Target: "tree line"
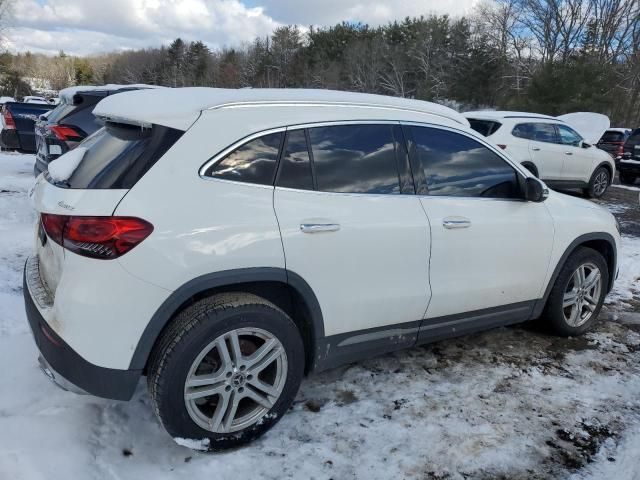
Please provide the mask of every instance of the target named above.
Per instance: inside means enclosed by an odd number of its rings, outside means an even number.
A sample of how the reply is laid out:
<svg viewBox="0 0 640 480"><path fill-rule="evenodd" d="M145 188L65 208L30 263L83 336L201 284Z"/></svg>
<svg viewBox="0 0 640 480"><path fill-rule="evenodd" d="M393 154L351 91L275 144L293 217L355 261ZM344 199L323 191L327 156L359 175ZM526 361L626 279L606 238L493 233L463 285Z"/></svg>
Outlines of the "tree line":
<svg viewBox="0 0 640 480"><path fill-rule="evenodd" d="M359 23L344 23L329 27L301 29L295 26L280 27L268 36L240 46L211 49L201 41L187 42L179 38L167 46L81 57L68 56L63 53L53 57L29 53L0 55L0 66L5 74L0 88L6 95L29 88L20 82L23 77L45 77L55 90L76 84L145 83L177 87L187 86L240 87L299 87L340 89L430 100L460 109L482 108L486 107L537 112L555 115L573 111L594 111L607 114L614 124L635 127L640 126L640 0L497 0L478 5L470 15L455 18L445 15L431 15L397 21L377 27Z"/></svg>

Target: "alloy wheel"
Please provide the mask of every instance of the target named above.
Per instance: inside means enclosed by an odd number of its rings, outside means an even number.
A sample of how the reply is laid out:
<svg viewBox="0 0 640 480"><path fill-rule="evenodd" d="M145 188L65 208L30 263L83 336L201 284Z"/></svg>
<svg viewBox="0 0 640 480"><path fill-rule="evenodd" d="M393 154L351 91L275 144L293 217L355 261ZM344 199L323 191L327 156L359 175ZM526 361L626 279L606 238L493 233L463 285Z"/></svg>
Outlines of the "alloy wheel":
<svg viewBox="0 0 640 480"><path fill-rule="evenodd" d="M184 399L187 410L193 421L206 430L216 433L227 433L240 431L257 423L268 413L280 396L286 382L288 364L285 349L277 338L265 330L257 328L239 328L221 335L203 349L193 362L185 380Z"/></svg>
<svg viewBox="0 0 640 480"><path fill-rule="evenodd" d="M563 310L564 318L567 324L573 327L579 327L583 325L591 319L599 301L602 287L602 276L599 268L594 264L589 262L580 265L574 272L569 281L564 294L563 301Z"/></svg>
<svg viewBox="0 0 640 480"><path fill-rule="evenodd" d="M609 182L609 176L605 171L601 171L596 177L594 181L594 185L593 189L596 196L601 196L606 190L608 186Z"/></svg>

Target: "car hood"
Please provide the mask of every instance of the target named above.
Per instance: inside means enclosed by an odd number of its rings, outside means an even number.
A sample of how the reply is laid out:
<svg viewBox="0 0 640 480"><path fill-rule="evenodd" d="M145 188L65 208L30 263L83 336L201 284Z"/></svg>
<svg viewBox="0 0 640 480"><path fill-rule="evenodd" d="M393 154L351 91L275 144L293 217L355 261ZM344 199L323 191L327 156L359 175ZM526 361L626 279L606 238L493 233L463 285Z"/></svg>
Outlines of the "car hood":
<svg viewBox="0 0 640 480"><path fill-rule="evenodd" d="M610 126L610 120L606 115L590 112L575 112L556 117L563 121L577 131L584 139L588 143L595 145Z"/></svg>

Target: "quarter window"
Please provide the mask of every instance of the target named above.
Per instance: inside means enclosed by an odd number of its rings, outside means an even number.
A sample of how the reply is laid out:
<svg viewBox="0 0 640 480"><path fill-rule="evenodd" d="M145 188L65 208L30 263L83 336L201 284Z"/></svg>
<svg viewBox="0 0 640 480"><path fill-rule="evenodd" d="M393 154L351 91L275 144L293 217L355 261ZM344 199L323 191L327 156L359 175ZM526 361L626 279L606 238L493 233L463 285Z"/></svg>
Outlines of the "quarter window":
<svg viewBox="0 0 640 480"><path fill-rule="evenodd" d="M426 180L429 195L442 196L478 197L493 198L521 198L520 189L516 172L509 164L485 146L466 136L445 130L422 127L410 127L414 145L412 149L419 164L415 166L422 169Z"/></svg>
<svg viewBox="0 0 640 480"><path fill-rule="evenodd" d="M205 174L212 177L255 184L273 185L278 156L284 133L278 133L268 134L250 141L237 148L211 167Z"/></svg>
<svg viewBox="0 0 640 480"><path fill-rule="evenodd" d="M396 157L396 148L391 125L341 125L337 126L310 128L309 133L318 190L329 192L356 193L400 194L400 188Z"/></svg>

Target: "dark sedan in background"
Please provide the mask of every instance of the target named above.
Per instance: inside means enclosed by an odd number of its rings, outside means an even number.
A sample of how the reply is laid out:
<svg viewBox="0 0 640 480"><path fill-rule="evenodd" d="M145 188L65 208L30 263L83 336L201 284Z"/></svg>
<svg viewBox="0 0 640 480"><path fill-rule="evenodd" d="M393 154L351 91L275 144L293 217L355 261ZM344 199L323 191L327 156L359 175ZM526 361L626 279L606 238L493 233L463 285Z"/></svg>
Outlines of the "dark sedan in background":
<svg viewBox="0 0 640 480"><path fill-rule="evenodd" d="M16 150L30 153L36 151L36 146L34 134L34 125L37 120L55 108L55 105L48 104L17 102L8 101L2 107L2 132L0 135L0 144L5 149Z"/></svg>

